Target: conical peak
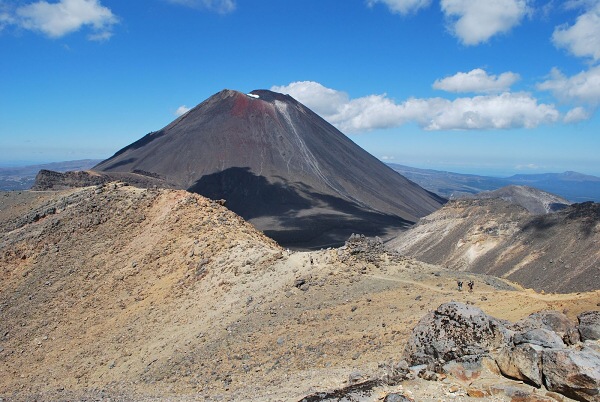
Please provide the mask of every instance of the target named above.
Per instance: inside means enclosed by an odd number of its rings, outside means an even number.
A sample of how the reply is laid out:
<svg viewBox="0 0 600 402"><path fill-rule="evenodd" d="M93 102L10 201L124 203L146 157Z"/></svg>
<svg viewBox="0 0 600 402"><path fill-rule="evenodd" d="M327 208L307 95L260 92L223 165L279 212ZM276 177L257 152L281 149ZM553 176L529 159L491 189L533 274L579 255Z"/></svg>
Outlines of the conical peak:
<svg viewBox="0 0 600 402"><path fill-rule="evenodd" d="M289 103L298 103L295 99L288 95L264 89L260 89L254 90L248 93L244 93L239 91L228 89L224 89L211 97L211 98L224 99L232 97L239 97L243 96L259 100L270 103L277 101Z"/></svg>

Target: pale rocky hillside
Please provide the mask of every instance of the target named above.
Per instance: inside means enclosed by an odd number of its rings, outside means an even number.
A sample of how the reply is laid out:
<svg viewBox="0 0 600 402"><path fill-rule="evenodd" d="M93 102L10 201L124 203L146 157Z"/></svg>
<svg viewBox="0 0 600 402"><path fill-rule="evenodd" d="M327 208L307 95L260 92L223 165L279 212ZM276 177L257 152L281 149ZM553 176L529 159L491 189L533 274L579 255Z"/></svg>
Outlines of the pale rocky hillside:
<svg viewBox="0 0 600 402"><path fill-rule="evenodd" d="M505 278L519 283L525 287L548 292L570 292L600 289L600 204L590 203L574 204L560 211L544 215L533 215L518 205L499 199L457 200L449 202L443 208L420 220L418 224L401 234L388 244L391 249L425 262L442 265L455 271L483 273Z"/></svg>

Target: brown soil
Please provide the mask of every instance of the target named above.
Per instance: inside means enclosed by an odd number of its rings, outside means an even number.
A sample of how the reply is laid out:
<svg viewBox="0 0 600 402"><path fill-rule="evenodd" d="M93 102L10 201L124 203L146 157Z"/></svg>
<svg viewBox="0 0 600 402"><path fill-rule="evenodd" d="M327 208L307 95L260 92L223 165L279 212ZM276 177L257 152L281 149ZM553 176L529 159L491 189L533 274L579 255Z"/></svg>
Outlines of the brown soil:
<svg viewBox="0 0 600 402"><path fill-rule="evenodd" d="M140 189L116 184L63 192L0 193L0 398L7 400L215 400L297 400L316 391L340 388L348 384L349 375L358 373L366 379L379 377L382 363L400 359L406 341L414 325L427 312L450 300L474 304L493 316L514 321L543 308L564 311L573 319L581 312L599 308L600 291L546 296L488 276L454 272L389 253L353 253L347 248L288 253L236 215L216 203L185 191ZM399 389L420 401L467 400L468 385L449 379L444 382L415 381L378 389L379 395ZM456 291L456 278L475 280L474 293ZM487 400L511 400L502 395Z"/></svg>

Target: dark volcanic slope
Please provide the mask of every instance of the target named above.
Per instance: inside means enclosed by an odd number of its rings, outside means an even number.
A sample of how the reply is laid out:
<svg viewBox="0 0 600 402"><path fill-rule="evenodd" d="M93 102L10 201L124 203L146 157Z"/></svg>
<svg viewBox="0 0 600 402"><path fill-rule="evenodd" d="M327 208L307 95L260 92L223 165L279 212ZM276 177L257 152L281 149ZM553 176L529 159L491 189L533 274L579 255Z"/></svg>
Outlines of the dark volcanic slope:
<svg viewBox="0 0 600 402"><path fill-rule="evenodd" d="M97 165L94 170L107 173L120 172L141 174L163 179L170 186L189 190L209 197L226 199L228 207L283 244L304 247L320 247L340 243L353 232L383 236L438 209L444 200L430 193L400 175L363 150L319 116L289 96L263 90L255 91L248 95L224 89L161 130L150 134L117 152L113 157Z"/></svg>
<svg viewBox="0 0 600 402"><path fill-rule="evenodd" d="M420 220L419 224L401 234L387 245L391 248L429 263L440 264L456 270L482 273L506 278L538 291L563 292L587 291L600 289L600 204L590 202L570 205L566 209L548 214L534 216L522 207L500 199L463 199L450 202L434 213Z"/></svg>

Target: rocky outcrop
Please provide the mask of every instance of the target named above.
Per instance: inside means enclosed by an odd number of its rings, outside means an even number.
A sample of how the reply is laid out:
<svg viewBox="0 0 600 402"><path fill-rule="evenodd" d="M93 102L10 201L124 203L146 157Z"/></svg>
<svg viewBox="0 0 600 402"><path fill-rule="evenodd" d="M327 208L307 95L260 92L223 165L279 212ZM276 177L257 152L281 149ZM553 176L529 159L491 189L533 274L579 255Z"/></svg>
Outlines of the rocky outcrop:
<svg viewBox="0 0 600 402"><path fill-rule="evenodd" d="M115 181L120 181L137 187L148 188L156 186L163 188L168 188L172 187L157 175L149 172L137 171L130 173L102 173L91 171L68 171L63 173L49 170L41 169L36 176L35 182L31 189L35 191L60 190L100 185Z"/></svg>
<svg viewBox="0 0 600 402"><path fill-rule="evenodd" d="M566 317L560 313L546 311L533 314L525 319L513 324L490 317L477 307L451 302L442 305L427 315L417 324L405 349L404 358L412 365L426 364L428 369L453 373L482 371L491 359L504 376L527 382L538 387L543 387L581 401L600 401L600 354L597 341L589 341L568 347L562 339L573 340L575 327ZM579 316L580 326L584 323L582 339L586 339L587 333L593 333L593 327L600 312L588 312Z"/></svg>
<svg viewBox="0 0 600 402"><path fill-rule="evenodd" d="M103 175L95 174L85 171L71 171L63 173L49 170L42 169L37 173L32 190L40 191L45 190L61 190L71 188L84 187L103 184L109 182L109 178Z"/></svg>

